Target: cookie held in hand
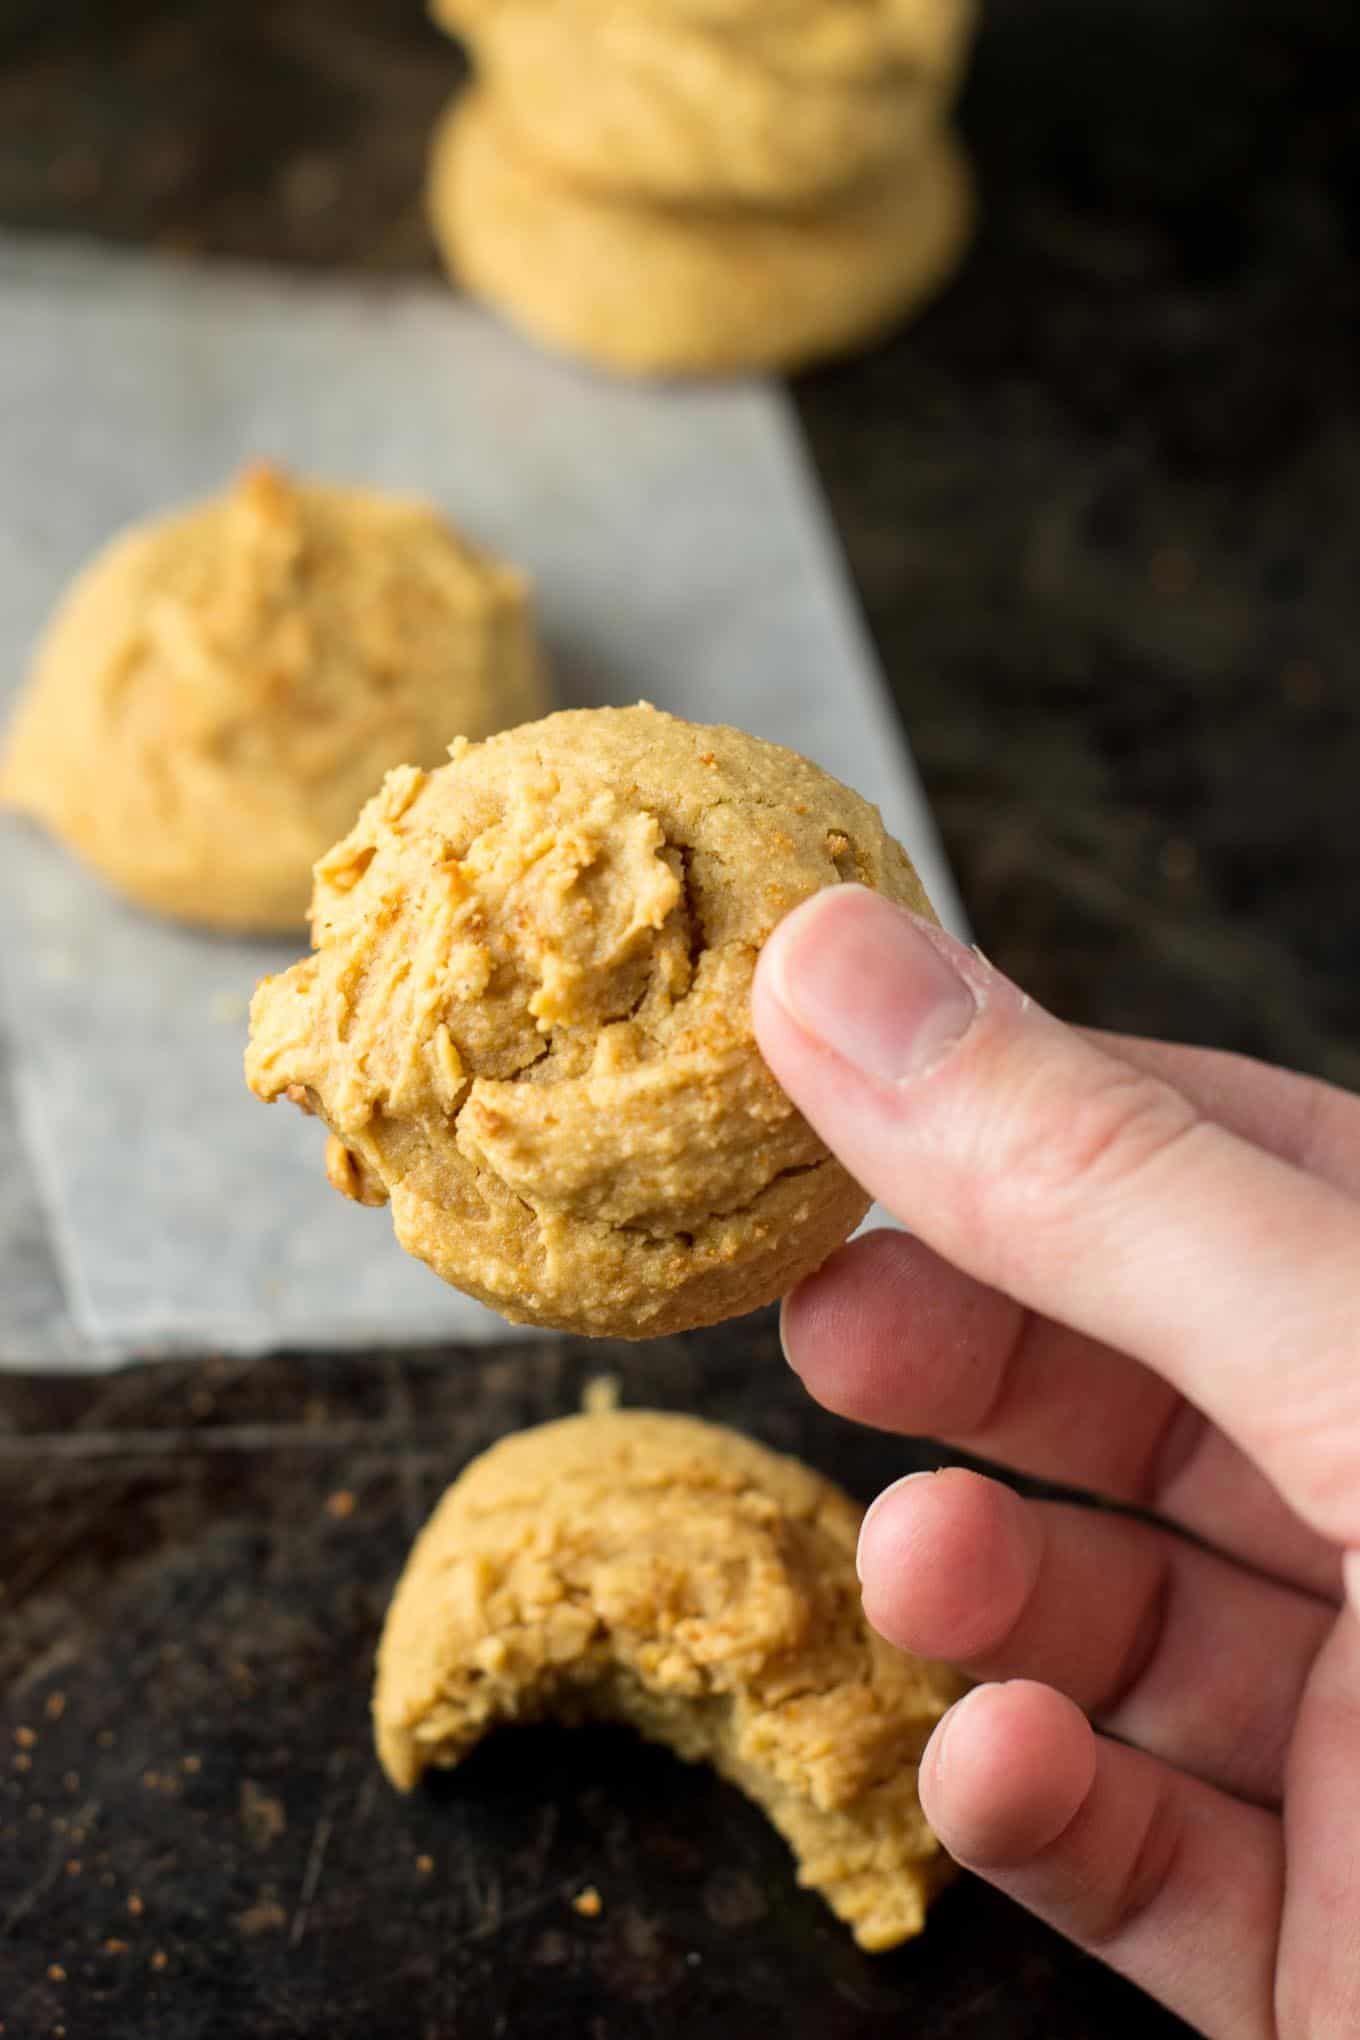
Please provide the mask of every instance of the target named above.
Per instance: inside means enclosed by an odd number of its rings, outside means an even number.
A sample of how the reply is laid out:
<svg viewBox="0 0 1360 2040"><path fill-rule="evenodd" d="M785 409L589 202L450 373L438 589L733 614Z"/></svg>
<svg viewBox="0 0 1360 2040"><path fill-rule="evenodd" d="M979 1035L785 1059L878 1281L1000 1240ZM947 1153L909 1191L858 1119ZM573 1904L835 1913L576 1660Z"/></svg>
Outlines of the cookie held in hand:
<svg viewBox="0 0 1360 2040"><path fill-rule="evenodd" d="M455 751L443 768L393 772L349 835L317 866L312 955L260 986L253 1001L246 1078L264 1101L289 1094L322 1118L333 1136L329 1174L364 1202L389 1197L398 1241L450 1283L517 1321L627 1338L673 1333L763 1306L817 1266L858 1224L869 1202L780 1090L754 1044L749 998L759 949L785 913L826 885L856 880L921 913L931 911L909 860L868 803L796 754L727 728L691 724L642 706L565 712Z"/></svg>
<svg viewBox="0 0 1360 2040"><path fill-rule="evenodd" d="M818 1891L866 1949L885 1950L922 1930L927 1902L951 1869L920 1810L916 1767L931 1730L962 1689L954 1674L893 1649L866 1625L854 1563L861 1511L819 1474L732 1431L682 1416L632 1411L567 1419L507 1437L473 1463L447 1492L411 1553L389 1611L378 1657L374 1710L378 1755L395 1785L410 1790L429 1766L453 1767L501 1723L540 1719L622 1721L692 1761L707 1761L760 1805L795 1853L800 1883Z"/></svg>

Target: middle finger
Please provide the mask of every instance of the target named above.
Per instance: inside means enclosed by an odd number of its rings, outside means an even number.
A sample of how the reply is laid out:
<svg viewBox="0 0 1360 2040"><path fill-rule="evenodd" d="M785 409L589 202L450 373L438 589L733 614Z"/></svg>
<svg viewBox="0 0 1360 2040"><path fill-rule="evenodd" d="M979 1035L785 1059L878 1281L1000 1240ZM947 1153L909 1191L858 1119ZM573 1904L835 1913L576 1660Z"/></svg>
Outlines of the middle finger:
<svg viewBox="0 0 1360 2040"><path fill-rule="evenodd" d="M883 1230L840 1249L786 1300L783 1321L785 1351L812 1395L837 1413L881 1429L934 1436L1033 1475L1073 1485L1167 1516L1247 1563L1315 1593L1341 1598L1340 1559L1335 1547L1303 1523L1251 1461L1150 1368L1032 1312L953 1267L910 1235Z"/></svg>
<svg viewBox="0 0 1360 2040"><path fill-rule="evenodd" d="M1119 1514L1066 1504L1026 1501L1001 1484L960 1468L899 1482L873 1504L861 1531L860 1566L867 1617L889 1640L922 1656L947 1660L980 1680L1031 1678L1064 1692L1105 1729L1208 1781L1266 1804L1279 1803L1284 1755L1308 1673L1337 1615L1327 1604L1247 1571L1168 1532Z"/></svg>

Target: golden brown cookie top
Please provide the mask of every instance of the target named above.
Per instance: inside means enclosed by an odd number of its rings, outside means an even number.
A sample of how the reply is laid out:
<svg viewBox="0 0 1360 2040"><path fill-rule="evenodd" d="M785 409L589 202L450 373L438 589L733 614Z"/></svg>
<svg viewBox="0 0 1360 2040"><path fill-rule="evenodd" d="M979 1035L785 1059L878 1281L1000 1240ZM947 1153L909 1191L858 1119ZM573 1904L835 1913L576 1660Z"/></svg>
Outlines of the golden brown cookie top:
<svg viewBox="0 0 1360 2040"><path fill-rule="evenodd" d="M774 1081L754 1045L748 997L758 949L785 912L824 885L854 878L928 912L910 863L867 803L795 754L727 728L691 724L645 706L565 712L455 751L438 772L394 772L348 836L318 865L313 907L315 953L257 991L246 1074L265 1100L298 1086L373 1178L422 1201L423 1253L449 1278L511 1311L561 1323L607 1305L591 1291L607 1287L612 1329L638 1331L669 1288L711 1260L730 1274L743 1255L739 1234L703 1236L713 1220L736 1220L779 1182L830 1164L825 1150ZM520 1234L530 1217L538 1237L515 1248L525 1266L509 1279L496 1242L478 1242L472 1217L494 1205ZM622 1317L620 1252L636 1257L638 1323ZM448 1211L447 1238L429 1240L436 1200ZM545 1282L568 1293L550 1310L535 1297ZM798 1230L790 1224L780 1274Z"/></svg>
<svg viewBox="0 0 1360 2040"><path fill-rule="evenodd" d="M873 1946L886 1946L919 1924L935 1845L920 1815L913 1770L933 1726L962 1688L953 1674L891 1648L864 1621L854 1559L861 1510L815 1471L733 1431L686 1416L625 1410L566 1419L507 1437L470 1465L445 1495L413 1549L389 1612L379 1655L374 1707L379 1754L394 1783L409 1789L428 1765L456 1763L497 1722L545 1715L622 1717L691 1758L708 1758L763 1804L803 1859L804 1874Z"/></svg>
<svg viewBox="0 0 1360 2040"><path fill-rule="evenodd" d="M689 29L750 45L776 70L807 81L867 85L894 68L930 71L955 70L976 15L976 0L640 0L633 10L639 32ZM617 0L432 0L431 12L442 27L477 41L506 12L535 6L566 11L579 20L581 34L590 35L592 20L617 11Z"/></svg>
<svg viewBox="0 0 1360 2040"><path fill-rule="evenodd" d="M223 926L291 929L303 924L312 866L393 764L407 758L436 761L460 731L476 735L539 711L545 699L523 576L467 543L431 503L372 491L295 480L275 466L255 464L223 496L133 528L107 546L73 583L40 649L6 764L4 796L42 818L108 877L146 904Z"/></svg>
<svg viewBox="0 0 1360 2040"><path fill-rule="evenodd" d="M127 557L129 618L112 684L155 711L159 736L299 786L327 780L387 726L424 719L410 704L422 686L457 680L459 659L443 635L450 625L482 628L487 614L521 605L527 592L522 575L470 546L431 503L292 478L282 468L260 462L244 470L223 497L144 528Z"/></svg>

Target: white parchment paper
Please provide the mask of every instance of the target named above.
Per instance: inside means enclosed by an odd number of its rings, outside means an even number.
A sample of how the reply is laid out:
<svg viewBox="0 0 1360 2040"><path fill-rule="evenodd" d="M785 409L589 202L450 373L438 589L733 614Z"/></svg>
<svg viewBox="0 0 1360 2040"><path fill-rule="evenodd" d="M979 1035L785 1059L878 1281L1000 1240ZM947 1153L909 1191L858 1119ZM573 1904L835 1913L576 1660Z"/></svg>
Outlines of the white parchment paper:
<svg viewBox="0 0 1360 2040"><path fill-rule="evenodd" d="M440 290L306 283L0 239L0 717L46 614L73 570L122 523L218 488L245 458L268 454L330 478L427 491L471 532L531 570L563 705L647 699L689 717L728 721L795 746L874 800L911 852L941 913L959 928L959 907L914 771L882 689L790 406L777 388L753 383L664 391L605 381L536 351ZM318 1125L251 1100L240 1077L246 1005L254 980L301 948L211 938L157 922L120 903L27 825L0 816L0 1365L107 1365L133 1354L505 1337L502 1321L449 1290L396 1247L385 1216L345 1204L323 1183Z"/></svg>

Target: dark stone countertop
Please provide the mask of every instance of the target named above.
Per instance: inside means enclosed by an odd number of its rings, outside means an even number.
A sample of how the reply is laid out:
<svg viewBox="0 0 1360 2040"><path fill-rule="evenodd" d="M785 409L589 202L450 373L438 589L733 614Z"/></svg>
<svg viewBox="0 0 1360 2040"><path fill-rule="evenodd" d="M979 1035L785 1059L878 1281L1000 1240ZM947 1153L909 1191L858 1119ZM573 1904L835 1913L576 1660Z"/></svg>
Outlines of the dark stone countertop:
<svg viewBox="0 0 1360 2040"><path fill-rule="evenodd" d="M1360 1080L1360 769L1353 664L1360 633L1357 393L1360 15L1344 0L991 0L962 116L987 209L978 249L954 289L896 341L799 381L796 396L857 582L984 947L1040 997L1078 1020L1245 1048L1352 1084ZM477 1363L437 1354L156 1369L101 1383L0 1382L0 2030L6 2040L220 2036L742 2035L773 2019L795 2040L910 2030L925 2040L1071 2040L1180 2030L1015 1910L965 1882L915 1949L871 1962L791 1883L781 1845L734 1794L620 1738L504 1737L456 1788L398 1803L370 1763L363 1710L374 1631L407 1542L452 1469L498 1431L572 1407L587 1374L618 1370L627 1400L697 1407L803 1452L861 1493L931 1450L858 1435L807 1407L762 1323L652 1349L512 1348ZM396 274L434 268L417 198L425 133L462 68L408 0L13 1L0 19L0 227L102 235L181 251ZM567 1901L587 1881L606 1897L600 1921L578 1919Z"/></svg>

